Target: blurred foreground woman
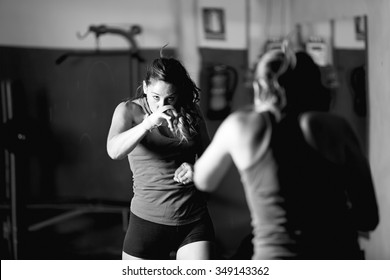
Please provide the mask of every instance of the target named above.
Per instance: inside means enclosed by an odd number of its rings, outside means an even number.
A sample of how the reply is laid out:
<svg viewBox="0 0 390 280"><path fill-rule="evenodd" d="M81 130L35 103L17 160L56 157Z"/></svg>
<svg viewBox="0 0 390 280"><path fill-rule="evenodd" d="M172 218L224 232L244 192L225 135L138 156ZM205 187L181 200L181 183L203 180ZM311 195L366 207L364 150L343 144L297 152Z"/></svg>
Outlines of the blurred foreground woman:
<svg viewBox="0 0 390 280"><path fill-rule="evenodd" d="M309 55L302 52L295 53L287 48L286 50L272 50L262 56L256 67L254 85L254 105L231 114L220 126L210 145L195 165L194 183L201 191L214 191L231 164L235 164L240 174L251 214L253 231L253 259L358 259L363 257L358 242L358 231L370 231L376 228L379 220L377 204L369 165L361 150L357 139L352 129L344 119L326 112L329 102L329 96L321 84L320 71Z"/></svg>

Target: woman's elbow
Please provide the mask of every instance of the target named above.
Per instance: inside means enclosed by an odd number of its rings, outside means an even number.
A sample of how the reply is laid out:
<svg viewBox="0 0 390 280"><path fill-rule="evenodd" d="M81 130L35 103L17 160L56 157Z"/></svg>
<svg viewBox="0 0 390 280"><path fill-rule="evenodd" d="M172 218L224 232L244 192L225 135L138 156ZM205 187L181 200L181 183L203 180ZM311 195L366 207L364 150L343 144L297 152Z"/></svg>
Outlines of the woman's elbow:
<svg viewBox="0 0 390 280"><path fill-rule="evenodd" d="M109 156L112 160L118 160L119 159L118 155L117 155L111 151L112 150L107 149L107 152Z"/></svg>
<svg viewBox="0 0 390 280"><path fill-rule="evenodd" d="M379 223L379 215L378 211L372 211L372 214L364 213L361 214L359 219L357 218L356 220L357 226L360 231L362 231L366 232L375 230Z"/></svg>
<svg viewBox="0 0 390 280"><path fill-rule="evenodd" d="M120 160L124 158L124 156L117 152L112 146L108 144L107 147L107 152L110 158L114 160Z"/></svg>
<svg viewBox="0 0 390 280"><path fill-rule="evenodd" d="M368 220L365 221L364 225L361 225L360 228L363 231L371 231L375 230L379 223L379 215L375 215L377 216L372 217Z"/></svg>
<svg viewBox="0 0 390 280"><path fill-rule="evenodd" d="M194 183L197 189L203 192L208 192L208 190L205 184L202 182L196 179L194 179Z"/></svg>
<svg viewBox="0 0 390 280"><path fill-rule="evenodd" d="M194 177L194 183L198 190L205 192L212 192L215 188L210 180L209 180L197 172L195 170Z"/></svg>

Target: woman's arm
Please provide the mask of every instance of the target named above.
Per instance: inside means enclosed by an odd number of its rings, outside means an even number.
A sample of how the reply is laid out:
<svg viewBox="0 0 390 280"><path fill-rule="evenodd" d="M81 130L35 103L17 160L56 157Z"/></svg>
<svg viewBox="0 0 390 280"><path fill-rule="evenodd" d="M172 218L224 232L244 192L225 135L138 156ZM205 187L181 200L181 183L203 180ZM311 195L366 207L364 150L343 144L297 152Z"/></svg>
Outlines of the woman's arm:
<svg viewBox="0 0 390 280"><path fill-rule="evenodd" d="M300 122L305 138L312 147L320 152L324 157L338 165L342 165L346 167L345 173L348 179L346 188L347 196L349 200L351 213L352 218L357 229L363 231L373 230L377 225L379 221L378 209L370 167L368 162L362 151L358 140L352 128L346 120L340 117L326 113L312 113L302 115Z"/></svg>
<svg viewBox="0 0 390 280"><path fill-rule="evenodd" d="M203 154L196 162L194 168L194 182L197 188L202 191L212 191L218 187L218 185L226 173L233 162L228 148L229 146L229 137L235 133L229 129L230 125L230 120L228 117L219 127L212 141Z"/></svg>
<svg viewBox="0 0 390 280"><path fill-rule="evenodd" d="M122 159L130 153L143 138L147 133L148 131L141 121L139 124L134 126L135 120L134 115L142 120L144 114L141 113L140 107L138 113L135 105L130 102L121 102L116 108L114 112L111 124L108 135L107 144L107 151L109 155L112 159Z"/></svg>
<svg viewBox="0 0 390 280"><path fill-rule="evenodd" d="M107 152L112 159L122 159L130 153L150 130L158 126L162 125L164 121L167 126L172 130L173 128L173 120L174 116L169 115L165 112L168 110L172 110L175 116L178 114L174 111L174 107L170 105L166 105L161 107L155 112L148 116L143 111L140 106L128 101L129 102L123 102L118 105L114 112L111 125L108 136L107 143Z"/></svg>
<svg viewBox="0 0 390 280"><path fill-rule="evenodd" d="M370 231L375 229L379 222L379 218L378 207L374 187L373 181L369 164L366 158L362 152L358 140L351 127L347 123L344 130L346 133L346 138L348 142L346 142L346 159L347 171L350 175L350 183L348 187L347 192L351 205L351 214L357 229L361 231Z"/></svg>

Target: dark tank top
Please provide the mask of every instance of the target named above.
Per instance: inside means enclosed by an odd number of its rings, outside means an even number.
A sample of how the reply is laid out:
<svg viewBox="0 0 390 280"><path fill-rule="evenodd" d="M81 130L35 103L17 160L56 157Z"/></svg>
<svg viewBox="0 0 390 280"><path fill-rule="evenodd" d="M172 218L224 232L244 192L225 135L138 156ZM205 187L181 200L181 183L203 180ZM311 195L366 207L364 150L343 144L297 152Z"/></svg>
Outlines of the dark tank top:
<svg viewBox="0 0 390 280"><path fill-rule="evenodd" d="M129 155L128 157L133 177L133 190L134 194L131 204L131 211L136 215L146 220L167 225L181 225L190 223L200 219L206 212L206 204L202 194L197 190L192 182L184 185L173 180L174 174L177 168L184 162L194 164L197 150L197 138L195 137L187 142L171 137L162 131L162 126L149 132ZM145 98L132 101L142 107L145 113L151 113Z"/></svg>

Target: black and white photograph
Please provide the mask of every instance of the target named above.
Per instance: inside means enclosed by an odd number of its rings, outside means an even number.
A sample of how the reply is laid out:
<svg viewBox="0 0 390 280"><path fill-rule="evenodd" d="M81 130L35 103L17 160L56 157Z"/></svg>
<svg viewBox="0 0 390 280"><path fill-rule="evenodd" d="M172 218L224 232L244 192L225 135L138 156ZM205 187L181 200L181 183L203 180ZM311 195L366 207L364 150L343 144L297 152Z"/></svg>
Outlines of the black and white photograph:
<svg viewBox="0 0 390 280"><path fill-rule="evenodd" d="M110 269L113 276L142 277L137 267L148 269L189 266L200 279L266 276L276 277L288 271L284 266L291 261L306 267L303 273L314 279L334 262L340 271L337 275L360 279L348 265L379 271L383 261L390 261L390 142L390 102L389 1L355 0L111 0L85 0L71 1L49 0L0 0L0 182L1 260L5 267L4 279L28 279L27 270L33 277L40 264L50 269L46 261L59 261L53 266L72 262L77 266L86 261L95 266L98 277L109 273L98 273L98 269ZM306 261L314 261L312 271ZM291 271L292 279L300 276Z"/></svg>

